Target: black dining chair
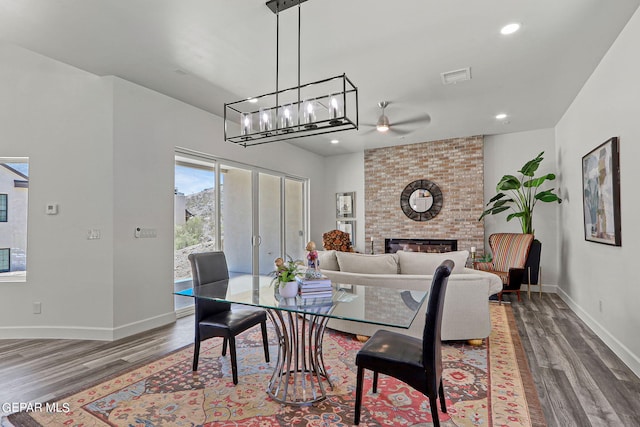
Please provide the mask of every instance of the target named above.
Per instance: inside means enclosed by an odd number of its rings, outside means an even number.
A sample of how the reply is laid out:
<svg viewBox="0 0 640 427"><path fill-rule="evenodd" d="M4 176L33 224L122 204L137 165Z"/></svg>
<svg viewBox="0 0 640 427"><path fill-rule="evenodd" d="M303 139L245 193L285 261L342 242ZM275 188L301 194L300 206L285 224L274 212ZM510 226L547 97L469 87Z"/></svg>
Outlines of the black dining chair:
<svg viewBox="0 0 640 427"><path fill-rule="evenodd" d="M266 324L267 316L265 310L219 302L202 298L195 298L195 343L193 363L193 371L197 371L200 346L200 342L213 337L223 337L222 356L226 355L227 343L230 351L233 380L234 385L238 383L237 364L235 336L260 323L262 333L265 357L266 362L269 362L269 354ZM188 257L191 264L193 285L194 290L200 286L223 280L229 279L228 269L224 252L191 253Z"/></svg>
<svg viewBox="0 0 640 427"><path fill-rule="evenodd" d="M436 398L440 398L442 412L446 413L446 408L442 377L441 332L442 314L448 278L454 266L453 260L446 260L435 271L428 297L424 331L422 340L406 335L385 330L378 330L373 335L363 346L356 356L357 376L354 424L359 424L360 418L363 388L364 373L365 369L373 371L372 392L376 393L379 372L398 379L426 395L429 399L434 426L439 427L439 422Z"/></svg>

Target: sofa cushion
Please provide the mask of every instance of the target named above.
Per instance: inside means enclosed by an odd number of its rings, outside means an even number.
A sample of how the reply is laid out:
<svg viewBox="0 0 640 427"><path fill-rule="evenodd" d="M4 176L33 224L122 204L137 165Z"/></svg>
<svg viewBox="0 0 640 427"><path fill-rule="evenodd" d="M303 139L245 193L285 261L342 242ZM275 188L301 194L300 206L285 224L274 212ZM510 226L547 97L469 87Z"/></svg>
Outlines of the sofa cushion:
<svg viewBox="0 0 640 427"><path fill-rule="evenodd" d="M408 252L402 251L397 251L400 273L401 274L433 275L436 269L444 260L451 259L455 264L452 273L463 273L467 259L469 255L469 251L457 251L441 253Z"/></svg>
<svg viewBox="0 0 640 427"><path fill-rule="evenodd" d="M398 257L394 254L384 254L374 255L340 252L336 252L336 255L340 271L354 273L385 274L398 274Z"/></svg>
<svg viewBox="0 0 640 427"><path fill-rule="evenodd" d="M336 256L336 250L326 250L324 251L318 251L318 258L320 269L323 270L339 271L340 269Z"/></svg>

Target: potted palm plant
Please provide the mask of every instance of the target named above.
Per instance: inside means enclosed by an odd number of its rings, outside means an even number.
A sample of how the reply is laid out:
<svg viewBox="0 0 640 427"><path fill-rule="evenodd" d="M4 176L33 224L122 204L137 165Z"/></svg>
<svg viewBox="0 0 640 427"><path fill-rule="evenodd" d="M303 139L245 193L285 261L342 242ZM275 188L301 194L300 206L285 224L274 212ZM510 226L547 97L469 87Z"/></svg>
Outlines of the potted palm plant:
<svg viewBox="0 0 640 427"><path fill-rule="evenodd" d="M494 215L511 209L512 211L507 217L507 222L517 217L520 223L523 234L534 234L533 221L533 211L538 201L550 203L554 202L561 203L562 199L554 192L554 188L546 189L541 188L545 182L555 180L556 175L552 173L536 177L535 174L543 159L543 151L533 159L527 162L518 172L521 176L504 175L498 183L496 187L497 194L487 202L488 209L484 210L479 220L490 214ZM527 277L528 283L538 283L541 248L541 242L535 238L531 247L525 268L530 272Z"/></svg>
<svg viewBox="0 0 640 427"><path fill-rule="evenodd" d="M562 199L554 192L554 188L544 190L540 188L547 181L554 181L556 177L552 172L535 178L535 173L543 159L543 151L538 156L526 163L518 172L521 176L504 175L498 183L496 187L497 194L487 202L488 209L484 210L479 220L490 214L494 215L511 209L513 212L506 217L507 222L517 217L520 222L523 234L534 234L533 221L533 212L537 201L562 203Z"/></svg>

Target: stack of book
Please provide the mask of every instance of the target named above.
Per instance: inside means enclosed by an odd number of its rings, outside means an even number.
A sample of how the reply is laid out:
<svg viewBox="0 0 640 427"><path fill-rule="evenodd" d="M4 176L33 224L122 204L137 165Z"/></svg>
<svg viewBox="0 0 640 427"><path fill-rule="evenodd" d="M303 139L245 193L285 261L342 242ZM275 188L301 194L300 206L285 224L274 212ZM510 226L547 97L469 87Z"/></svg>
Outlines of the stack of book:
<svg viewBox="0 0 640 427"><path fill-rule="evenodd" d="M314 278L308 279L304 277L296 277L299 284L299 294L301 298L315 298L332 297L332 283L330 279L324 276L320 278Z"/></svg>

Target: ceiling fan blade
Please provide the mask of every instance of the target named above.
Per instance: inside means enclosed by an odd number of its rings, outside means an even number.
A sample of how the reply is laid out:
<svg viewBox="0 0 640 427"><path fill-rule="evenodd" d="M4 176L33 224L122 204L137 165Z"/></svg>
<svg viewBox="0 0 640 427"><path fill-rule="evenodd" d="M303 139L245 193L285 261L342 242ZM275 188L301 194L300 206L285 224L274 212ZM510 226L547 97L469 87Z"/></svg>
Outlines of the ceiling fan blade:
<svg viewBox="0 0 640 427"><path fill-rule="evenodd" d="M399 136L407 135L413 132L414 131L406 130L399 129L391 125L388 132L392 133L396 135L401 135Z"/></svg>
<svg viewBox="0 0 640 427"><path fill-rule="evenodd" d="M365 125L360 125L359 134L364 135L370 134L378 131L375 126L375 125ZM365 128L369 128L370 129L365 129Z"/></svg>
<svg viewBox="0 0 640 427"><path fill-rule="evenodd" d="M428 125L431 121L431 117L429 114L425 113L418 116L413 117L405 120L396 121L392 121L391 124L392 126L397 125L417 124L421 124Z"/></svg>

